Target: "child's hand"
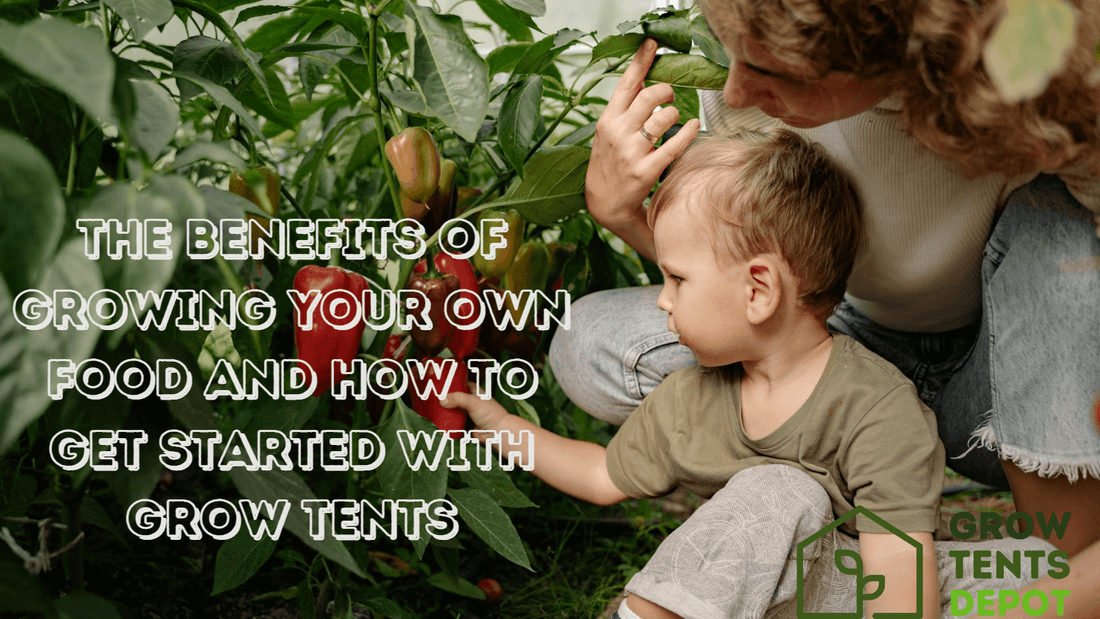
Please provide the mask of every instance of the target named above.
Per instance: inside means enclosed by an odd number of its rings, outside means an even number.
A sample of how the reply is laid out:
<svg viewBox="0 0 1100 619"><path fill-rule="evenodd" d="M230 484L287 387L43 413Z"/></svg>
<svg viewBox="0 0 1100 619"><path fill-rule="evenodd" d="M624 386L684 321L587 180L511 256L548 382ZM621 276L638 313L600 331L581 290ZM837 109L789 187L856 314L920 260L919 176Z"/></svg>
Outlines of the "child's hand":
<svg viewBox="0 0 1100 619"><path fill-rule="evenodd" d="M439 402L445 408L459 408L465 410L478 429L487 430L498 430L501 422L509 417L509 413L495 400L482 400L477 396L469 393L453 392Z"/></svg>

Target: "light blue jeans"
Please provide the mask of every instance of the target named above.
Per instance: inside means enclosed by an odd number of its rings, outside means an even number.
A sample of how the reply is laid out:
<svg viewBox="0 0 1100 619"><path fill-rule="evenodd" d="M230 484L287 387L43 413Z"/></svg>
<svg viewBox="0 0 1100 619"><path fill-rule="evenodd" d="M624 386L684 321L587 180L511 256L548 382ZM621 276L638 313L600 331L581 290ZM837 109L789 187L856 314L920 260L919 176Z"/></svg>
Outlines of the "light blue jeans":
<svg viewBox="0 0 1100 619"><path fill-rule="evenodd" d="M1009 459L1025 470L1047 476L1066 475L1070 482L1088 475L1100 478L1100 437L1092 413L1100 385L1100 240L1095 235L1090 212L1077 202L1057 177L1042 176L1013 193L987 244L983 266L983 316L976 326L931 335L882 328L844 302L828 322L833 330L847 334L890 361L916 384L921 397L936 412L950 467L972 479L1007 489L999 458ZM602 291L580 298L571 307L571 330L558 330L550 349L550 364L560 384L575 404L599 419L620 425L647 394L671 372L694 363L693 356L666 327L667 315L656 307L659 286Z"/></svg>

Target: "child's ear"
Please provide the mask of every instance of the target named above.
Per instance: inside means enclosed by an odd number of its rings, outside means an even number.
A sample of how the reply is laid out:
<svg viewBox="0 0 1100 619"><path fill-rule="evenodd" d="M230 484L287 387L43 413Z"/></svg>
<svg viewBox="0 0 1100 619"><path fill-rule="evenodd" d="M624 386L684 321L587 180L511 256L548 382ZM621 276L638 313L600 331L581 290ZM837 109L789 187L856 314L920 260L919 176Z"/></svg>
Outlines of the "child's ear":
<svg viewBox="0 0 1100 619"><path fill-rule="evenodd" d="M747 297L746 312L748 321L753 325L760 325L774 315L779 307L782 297L781 275L776 261L766 256L757 256L748 262L745 268L747 276Z"/></svg>

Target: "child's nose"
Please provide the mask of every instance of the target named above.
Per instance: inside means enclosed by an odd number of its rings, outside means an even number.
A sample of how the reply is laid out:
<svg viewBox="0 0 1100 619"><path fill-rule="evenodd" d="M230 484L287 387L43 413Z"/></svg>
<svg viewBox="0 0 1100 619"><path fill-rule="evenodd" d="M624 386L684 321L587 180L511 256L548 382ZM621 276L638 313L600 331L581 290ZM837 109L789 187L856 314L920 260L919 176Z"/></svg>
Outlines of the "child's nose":
<svg viewBox="0 0 1100 619"><path fill-rule="evenodd" d="M657 300L657 304L658 308L671 314L672 308L671 293L667 284L662 287L661 292Z"/></svg>

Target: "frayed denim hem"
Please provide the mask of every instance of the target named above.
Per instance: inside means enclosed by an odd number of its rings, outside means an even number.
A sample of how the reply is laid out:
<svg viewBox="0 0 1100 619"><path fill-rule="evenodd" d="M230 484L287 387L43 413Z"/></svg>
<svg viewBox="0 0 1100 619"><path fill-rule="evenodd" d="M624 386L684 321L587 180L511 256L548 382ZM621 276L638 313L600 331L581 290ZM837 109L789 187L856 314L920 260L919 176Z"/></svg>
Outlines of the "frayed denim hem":
<svg viewBox="0 0 1100 619"><path fill-rule="evenodd" d="M1042 479L1063 476L1071 483L1091 477L1100 480L1100 462L1050 458L1019 447L999 445L992 423L985 423L973 432L969 443L970 447L964 455L975 448L981 447L998 453L1001 459L1011 461L1026 473L1037 472Z"/></svg>

